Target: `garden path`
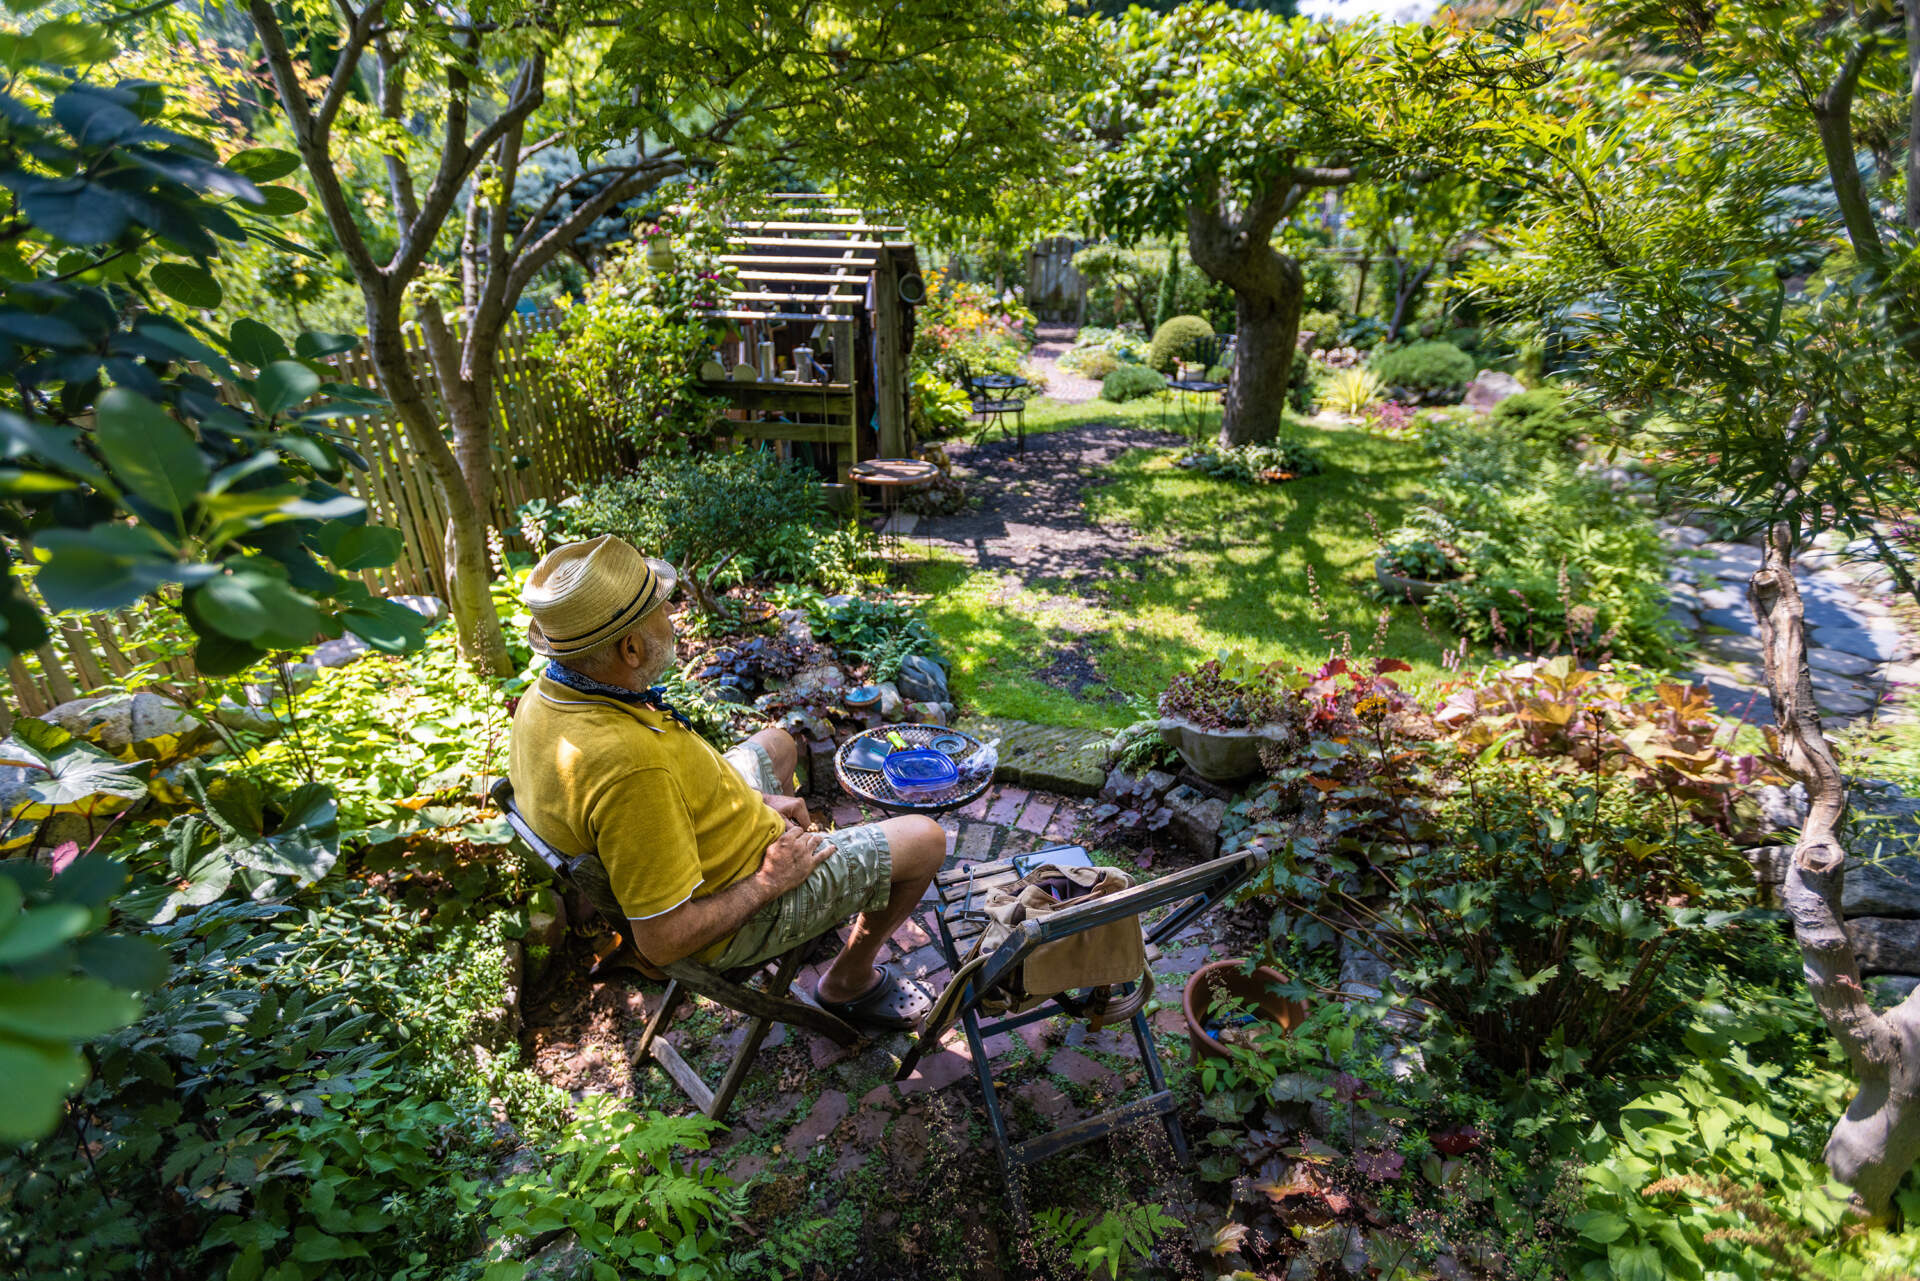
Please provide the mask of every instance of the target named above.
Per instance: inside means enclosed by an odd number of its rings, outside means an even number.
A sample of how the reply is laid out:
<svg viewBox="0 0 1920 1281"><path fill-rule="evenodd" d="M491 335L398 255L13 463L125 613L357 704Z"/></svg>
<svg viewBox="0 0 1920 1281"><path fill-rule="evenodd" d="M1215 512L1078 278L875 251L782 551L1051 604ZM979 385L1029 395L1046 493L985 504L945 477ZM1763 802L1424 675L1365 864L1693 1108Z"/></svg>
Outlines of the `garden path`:
<svg viewBox="0 0 1920 1281"><path fill-rule="evenodd" d="M1027 580L1081 581L1104 574L1108 563L1166 548L1119 524L1095 524L1087 519L1083 499L1086 489L1099 482L1099 475L1130 449L1172 447L1186 443L1186 438L1171 432L1107 424L1094 424L1028 437L1024 452L1011 441L955 442L947 447L957 474L982 501L957 514L929 518L917 531L932 543L959 553L979 568L1015 573Z"/></svg>
<svg viewBox="0 0 1920 1281"><path fill-rule="evenodd" d="M1100 381L1060 367L1056 362L1073 344L1077 331L1075 325L1060 323L1044 323L1038 326L1038 341L1029 354L1029 362L1040 369L1047 379L1047 398L1063 404L1080 404L1099 398Z"/></svg>
<svg viewBox="0 0 1920 1281"><path fill-rule="evenodd" d="M1811 547L1796 560L1806 613L1816 700L1831 730L1873 713L1880 720L1914 714L1900 697L1920 681L1913 626L1904 623L1887 570L1850 561L1842 544ZM1762 561L1759 547L1713 539L1706 529L1676 524L1662 534L1682 554L1672 571L1670 616L1694 636L1697 649L1690 678L1707 685L1720 712L1760 725L1773 723L1761 668L1758 626L1746 599L1746 581Z"/></svg>

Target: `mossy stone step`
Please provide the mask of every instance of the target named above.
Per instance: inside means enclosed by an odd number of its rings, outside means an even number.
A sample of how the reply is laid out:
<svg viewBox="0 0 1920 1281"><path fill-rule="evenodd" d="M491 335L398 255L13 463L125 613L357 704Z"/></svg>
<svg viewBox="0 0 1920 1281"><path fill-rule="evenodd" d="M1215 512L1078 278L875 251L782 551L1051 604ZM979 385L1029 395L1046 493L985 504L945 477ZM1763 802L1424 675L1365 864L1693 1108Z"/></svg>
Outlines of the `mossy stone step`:
<svg viewBox="0 0 1920 1281"><path fill-rule="evenodd" d="M1032 789L1076 796L1096 796L1103 787L1110 764L1107 734L1097 731L1036 724L1007 718L969 716L956 727L982 740L1000 739L999 762L994 779Z"/></svg>

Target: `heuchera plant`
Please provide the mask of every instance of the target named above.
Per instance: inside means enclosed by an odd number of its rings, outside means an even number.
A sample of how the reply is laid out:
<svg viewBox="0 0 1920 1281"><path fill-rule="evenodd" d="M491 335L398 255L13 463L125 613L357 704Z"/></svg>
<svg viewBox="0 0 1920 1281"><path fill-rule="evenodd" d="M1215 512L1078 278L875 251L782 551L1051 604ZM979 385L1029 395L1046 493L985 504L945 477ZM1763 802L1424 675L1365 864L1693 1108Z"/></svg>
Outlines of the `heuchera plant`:
<svg viewBox="0 0 1920 1281"><path fill-rule="evenodd" d="M1238 650L1225 652L1191 671L1173 677L1158 704L1163 717L1182 718L1207 729L1243 729L1285 722L1296 717L1297 691L1307 686L1307 677L1283 672L1279 663L1256 668Z"/></svg>

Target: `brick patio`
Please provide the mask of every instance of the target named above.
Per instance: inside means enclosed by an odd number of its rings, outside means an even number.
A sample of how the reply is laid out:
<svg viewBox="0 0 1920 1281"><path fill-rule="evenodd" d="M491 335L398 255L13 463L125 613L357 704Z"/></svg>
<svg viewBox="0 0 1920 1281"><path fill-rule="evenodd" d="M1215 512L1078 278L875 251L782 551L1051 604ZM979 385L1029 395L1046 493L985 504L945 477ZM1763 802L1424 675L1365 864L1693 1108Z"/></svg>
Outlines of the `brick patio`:
<svg viewBox="0 0 1920 1281"><path fill-rule="evenodd" d="M991 1148L963 1034L957 1026L901 1083L890 1079L911 1038L900 1034L842 1048L823 1037L778 1026L771 1032L724 1133L716 1138L713 1158L739 1180L805 1171L827 1200L838 1196L833 1187L880 1160L892 1177L916 1174L932 1150L981 1157ZM1016 1137L1061 1124L1108 1106L1116 1094L1136 1089L1143 1073L1131 1035L1122 1026L1091 1034L1086 1025L1062 1017L989 1039L987 1046ZM949 834L950 869L1076 840L1096 802L1002 784L942 821ZM1177 1072L1187 1053L1177 998L1185 977L1211 956L1205 920L1169 941L1155 967L1157 989L1151 1019L1169 1069ZM937 993L950 975L938 945L930 904L898 929L882 959L899 961ZM746 1020L697 1002L675 1021L719 1017L715 1035L681 1037L682 1047L711 1078L744 1033ZM665 1095L659 1069L640 1065L648 1095L685 1111L684 1098ZM796 989L808 991L842 939L825 946L796 981ZM831 812L836 827L877 818L844 803ZM625 1020L627 1048L637 1038L642 1013L634 1009ZM644 1008L650 1009L659 992L648 984Z"/></svg>

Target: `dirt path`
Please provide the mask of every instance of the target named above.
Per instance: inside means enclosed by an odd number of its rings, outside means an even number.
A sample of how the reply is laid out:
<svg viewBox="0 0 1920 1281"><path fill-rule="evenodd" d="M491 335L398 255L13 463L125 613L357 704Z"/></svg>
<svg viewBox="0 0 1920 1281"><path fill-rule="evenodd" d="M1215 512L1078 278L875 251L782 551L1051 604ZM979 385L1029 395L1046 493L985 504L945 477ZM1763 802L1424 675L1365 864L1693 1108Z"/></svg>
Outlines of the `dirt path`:
<svg viewBox="0 0 1920 1281"><path fill-rule="evenodd" d="M1086 490L1128 449L1173 447L1186 442L1179 434L1132 427L1098 424L1029 437L1023 453L1009 440L995 440L981 446L959 441L947 446L957 473L982 500L980 507L933 519L925 531L932 541L960 552L981 568L1013 572L1030 584L1038 580L1081 581L1101 571L1106 562L1162 546L1123 526L1094 524L1087 519L1083 501Z"/></svg>

